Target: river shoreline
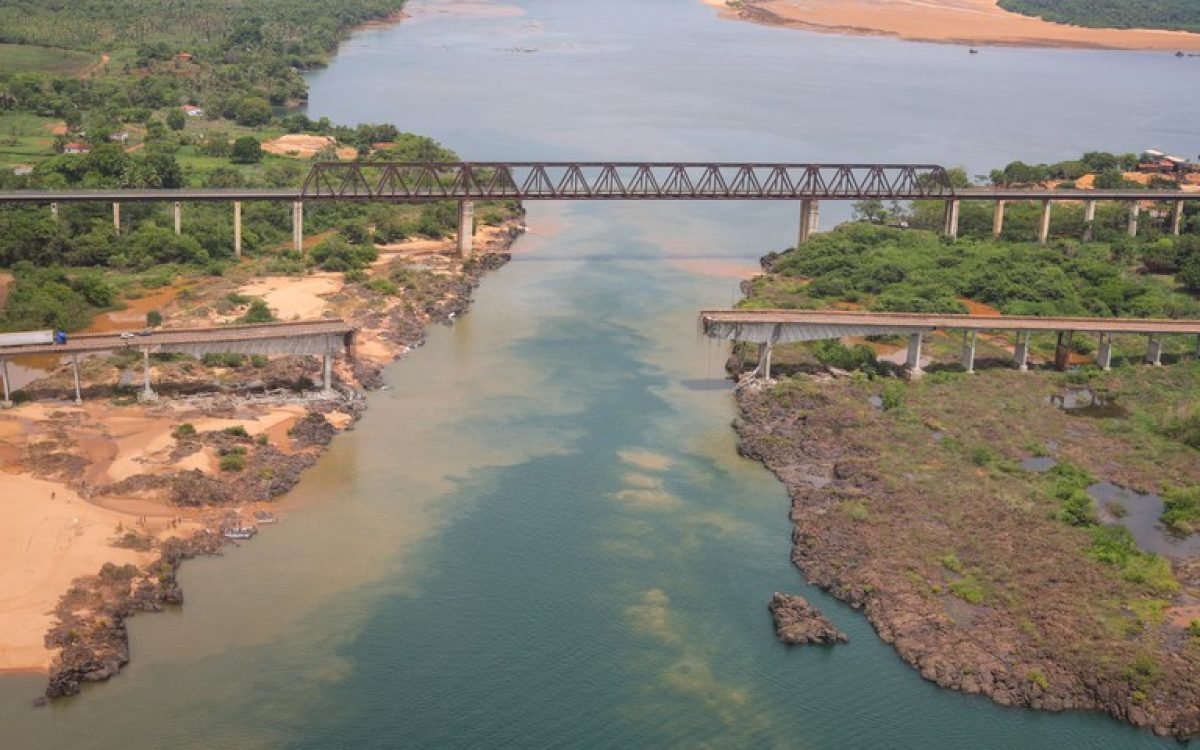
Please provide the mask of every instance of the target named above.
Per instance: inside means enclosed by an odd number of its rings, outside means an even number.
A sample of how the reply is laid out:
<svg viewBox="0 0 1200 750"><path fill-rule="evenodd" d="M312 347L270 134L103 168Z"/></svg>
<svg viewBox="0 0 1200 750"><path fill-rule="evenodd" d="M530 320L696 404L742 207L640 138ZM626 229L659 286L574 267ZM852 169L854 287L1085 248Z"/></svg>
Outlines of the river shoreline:
<svg viewBox="0 0 1200 750"><path fill-rule="evenodd" d="M911 0L812 0L802 3L791 0L741 0L730 5L723 0L699 0L716 9L722 18L828 34L891 37L909 41L984 47L1008 47L1159 51L1200 51L1200 34L1150 29L1108 29L1072 26L1014 13L999 8L994 0L936 0L930 3Z"/></svg>
<svg viewBox="0 0 1200 750"><path fill-rule="evenodd" d="M378 388L383 368L422 344L429 324L448 324L468 310L472 292L486 272L502 266L519 231L515 220L476 231L477 255L465 263L454 257L454 243L418 241L383 247L371 275L385 279L395 272L420 275L422 289L391 296L328 274L260 280L239 287L264 294L278 313L316 309L351 320L359 329L355 360L337 362L340 395L333 400L315 399L288 389L318 377L313 363L288 357L245 372L160 363L155 378L159 392L208 390L215 375L224 378L220 391L180 398L165 397L153 405L116 406L96 401L112 381L99 359L89 363L96 382L85 388L84 406L61 402L69 385L62 370L28 386L41 402L0 414L0 487L8 486L9 554L21 557L21 571L30 570L29 548L45 548L35 565L61 572L45 581L15 574L15 559L7 562L0 594L22 596L23 608L0 613L4 635L0 645L3 672L49 674L48 698L77 693L81 683L111 678L129 660L125 618L183 602L174 577L182 559L216 553L227 543L220 529L253 522L253 512L273 508L274 499L292 489L338 433L351 429L367 406L358 389ZM47 512L61 516L61 530L52 533L71 541L47 545L37 541ZM225 473L215 463L229 451L246 455L246 470ZM265 395L238 395L249 377ZM204 311L212 299L190 295L189 303ZM86 550L86 556L64 566L62 555ZM180 422L195 424L195 437L179 435ZM52 595L58 602L51 618L44 614ZM29 523L16 521L15 510L27 514ZM62 572L75 570L68 586ZM176 310L182 320L195 315ZM58 426L73 425L69 435ZM219 285L208 296L224 293Z"/></svg>

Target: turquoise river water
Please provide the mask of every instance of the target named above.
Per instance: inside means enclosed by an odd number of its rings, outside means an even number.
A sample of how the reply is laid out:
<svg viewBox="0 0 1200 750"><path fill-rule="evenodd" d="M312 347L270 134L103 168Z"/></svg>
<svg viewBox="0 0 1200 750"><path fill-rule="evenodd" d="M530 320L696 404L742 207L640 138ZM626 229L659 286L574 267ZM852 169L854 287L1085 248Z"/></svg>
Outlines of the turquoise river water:
<svg viewBox="0 0 1200 750"><path fill-rule="evenodd" d="M787 246L795 234L799 207L788 204L533 204L513 262L487 278L469 315L431 333L429 344L386 372L390 390L370 394L370 410L280 504L284 522L219 558L191 562L183 569L184 608L131 620L133 662L120 677L42 711L29 708L43 681L35 676L0 677L0 748L660 748L1135 748L1173 745L1099 715L1007 709L927 684L880 642L861 614L810 588L791 564L786 492L764 469L735 455L730 388L721 381L725 350L700 341L694 319L699 308L731 304L762 252ZM1008 161L1064 159L1086 150L1195 149L1200 100L1192 97L1200 62L1162 54L994 49L970 57L962 47L809 34L723 21L697 0L514 0L510 3L423 0L404 24L356 33L330 68L313 75L310 114L344 122L385 121L438 138L471 159L928 160L981 172ZM852 637L846 647L787 650L775 641L766 604L773 591L802 592ZM826 206L826 225L849 209Z"/></svg>

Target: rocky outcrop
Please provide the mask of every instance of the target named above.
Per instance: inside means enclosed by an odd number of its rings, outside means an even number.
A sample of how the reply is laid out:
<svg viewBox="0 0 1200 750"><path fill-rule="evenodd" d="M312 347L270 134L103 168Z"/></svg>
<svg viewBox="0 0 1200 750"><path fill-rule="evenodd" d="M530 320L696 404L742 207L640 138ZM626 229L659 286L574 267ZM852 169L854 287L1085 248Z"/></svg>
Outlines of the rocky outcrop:
<svg viewBox="0 0 1200 750"><path fill-rule="evenodd" d="M848 637L813 607L801 596L775 592L768 607L774 618L777 636L780 641L788 645L821 644L830 645L849 642Z"/></svg>

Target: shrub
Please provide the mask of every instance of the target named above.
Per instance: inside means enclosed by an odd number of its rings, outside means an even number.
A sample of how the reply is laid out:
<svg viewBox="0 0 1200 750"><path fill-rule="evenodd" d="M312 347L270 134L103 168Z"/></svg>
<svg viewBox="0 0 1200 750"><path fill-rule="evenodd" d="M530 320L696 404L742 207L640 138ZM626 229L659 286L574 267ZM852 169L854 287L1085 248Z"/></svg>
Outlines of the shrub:
<svg viewBox="0 0 1200 750"><path fill-rule="evenodd" d="M962 578L949 584L950 591L956 596L971 604L981 604L986 596L982 585L973 574L968 574Z"/></svg>
<svg viewBox="0 0 1200 750"><path fill-rule="evenodd" d="M176 427L172 434L177 440L184 440L197 436L197 429L190 423L183 423Z"/></svg>
<svg viewBox="0 0 1200 750"><path fill-rule="evenodd" d="M222 430L223 434L236 437L245 438L249 438L249 434L243 425L235 425L227 427Z"/></svg>
<svg viewBox="0 0 1200 750"><path fill-rule="evenodd" d="M1181 535L1187 535L1195 532L1200 521L1200 484L1189 488L1175 487L1167 488L1163 493L1164 511L1160 518L1163 523L1174 532Z"/></svg>
<svg viewBox="0 0 1200 750"><path fill-rule="evenodd" d="M152 310L146 313L146 323L147 327L154 328L161 326L163 322L162 314L157 310Z"/></svg>
<svg viewBox="0 0 1200 750"><path fill-rule="evenodd" d="M228 472L239 472L245 469L246 462L245 455L238 453L229 453L220 457L219 464L221 471Z"/></svg>
<svg viewBox="0 0 1200 750"><path fill-rule="evenodd" d="M273 322L276 318L264 300L260 299L255 299L250 302L249 308L246 313L238 319L238 322L244 324L256 324Z"/></svg>
<svg viewBox="0 0 1200 750"><path fill-rule="evenodd" d="M1049 689L1049 682L1044 673L1039 668L1031 668L1027 673L1027 677L1031 683L1035 684L1044 691Z"/></svg>
<svg viewBox="0 0 1200 750"><path fill-rule="evenodd" d="M318 244L312 251L312 259L322 269L328 271L351 271L365 268L378 258L378 253L374 246L369 244L361 245L352 245L340 237L335 236L327 239Z"/></svg>

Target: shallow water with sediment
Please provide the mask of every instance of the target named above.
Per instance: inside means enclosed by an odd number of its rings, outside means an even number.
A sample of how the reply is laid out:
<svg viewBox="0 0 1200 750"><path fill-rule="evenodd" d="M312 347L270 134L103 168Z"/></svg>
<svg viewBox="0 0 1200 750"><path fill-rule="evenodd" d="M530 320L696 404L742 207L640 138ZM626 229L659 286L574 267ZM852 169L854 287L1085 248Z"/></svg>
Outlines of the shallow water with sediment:
<svg viewBox="0 0 1200 750"><path fill-rule="evenodd" d="M0 747L535 747L1166 747L1166 743L1102 716L1007 709L927 684L876 637L861 614L806 586L790 562L788 500L776 479L735 452L732 397L718 386L726 352L699 339L696 311L731 304L762 253L791 244L799 209L791 204L533 204L513 262L486 278L471 312L386 373L390 389L371 394L369 411L280 504L281 522L221 557L185 564L183 609L130 620L133 662L119 678L44 710L28 708L43 683L37 675L0 678ZM329 69L313 76L311 114L344 122L387 121L440 138L468 158L933 160L981 171L1016 158L1050 161L1094 148L1127 150L1180 137L1178 123L1200 114L1200 104L1175 95L1187 78L1171 59L1140 54L1006 50L968 60L965 50L876 39L829 37L722 22L693 0L650 2L413 2L410 22L356 34ZM766 605L776 590L803 594L852 639L839 649L787 649L776 642ZM828 205L825 222L848 211Z"/></svg>

